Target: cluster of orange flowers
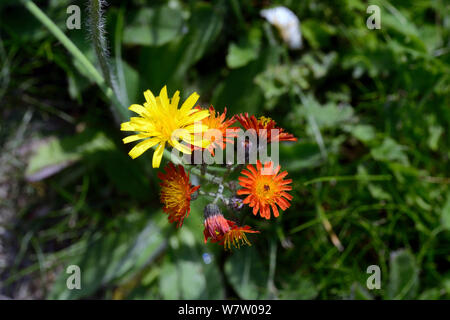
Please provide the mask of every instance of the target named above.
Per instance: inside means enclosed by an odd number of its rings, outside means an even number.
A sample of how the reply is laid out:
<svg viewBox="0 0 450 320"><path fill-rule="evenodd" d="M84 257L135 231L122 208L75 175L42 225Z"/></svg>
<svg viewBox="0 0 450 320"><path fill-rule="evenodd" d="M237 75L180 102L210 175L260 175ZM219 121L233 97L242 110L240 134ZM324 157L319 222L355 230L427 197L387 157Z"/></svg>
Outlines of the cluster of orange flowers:
<svg viewBox="0 0 450 320"><path fill-rule="evenodd" d="M258 159L256 166L249 164L241 170L238 180L241 188L237 190L232 190L233 195L224 201L231 209L238 210L245 204L251 208L254 215L259 215L263 218L268 219L279 216L279 208L283 211L289 207L292 198L290 194L292 179L286 179L287 171L280 172L280 166L274 166L272 160L263 164ZM191 110L186 113L190 117L194 117L201 112L210 111L207 117L202 115L200 120L204 129L215 129L221 131L223 136L219 139L211 137L208 142L193 146L189 150L200 149L208 150L212 155L217 148L225 149L227 144L233 144L234 133L231 126L238 121L245 130L251 129L262 139L269 143L273 141L298 141L293 135L276 126L276 122L270 118L250 116L246 113L237 115L227 119L225 109L223 113L217 112L212 106L206 110L191 106ZM191 184L189 175L181 164L176 165L169 161L163 172L158 173L161 188L160 200L163 205L163 210L168 216L169 222L175 223L178 228L182 226L184 221L189 215L191 210L190 205L191 201L197 198L200 187ZM230 249L232 245L236 247L250 243L246 235L248 233L260 233L247 226L239 226L236 222L225 218L215 201L204 208L204 238L205 244L209 238L211 242L223 245L225 249ZM150 131L143 131L145 126L145 120L154 121L150 118L152 105L146 105L148 111L139 109L142 118L134 118L134 122L139 124L141 132L137 135L142 138L147 134L150 139L155 139L160 136L150 137ZM159 97L154 99L156 108L159 101ZM277 129L278 134L274 135L271 129ZM174 101L168 99L166 105L170 105Z"/></svg>

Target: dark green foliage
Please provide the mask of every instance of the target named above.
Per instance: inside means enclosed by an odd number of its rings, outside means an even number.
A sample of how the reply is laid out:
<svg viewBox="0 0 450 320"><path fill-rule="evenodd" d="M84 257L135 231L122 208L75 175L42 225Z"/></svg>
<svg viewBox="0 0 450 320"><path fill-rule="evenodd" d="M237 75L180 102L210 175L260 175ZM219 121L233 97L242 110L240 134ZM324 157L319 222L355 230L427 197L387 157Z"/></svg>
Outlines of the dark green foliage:
<svg viewBox="0 0 450 320"><path fill-rule="evenodd" d="M272 117L279 125L299 138L299 142L280 145L280 162L294 182L292 206L278 218L265 221L244 209L240 214L244 221L262 233L248 236L253 245L226 253L218 244L203 244L202 226L204 199L196 200L181 230L169 224L159 205L157 171L151 169L151 151L137 160L129 159L123 137L110 112L110 103L61 45L15 0L0 4L0 84L1 117L0 134L0 226L7 225L8 235L5 242L8 267L0 270L0 294L17 298L17 285L38 282L43 289L29 292L30 297L60 299L83 298L194 299L242 298L321 299L450 299L450 141L448 131L450 123L450 6L444 1L373 1L381 7L381 30L368 30L365 0L330 1L272 1L291 8L301 20L304 47L298 51L289 50L273 27L258 15L266 1L170 1L134 1L111 1L106 11L111 60L130 103L142 103L145 88L157 92L167 83L170 95L179 88L184 99L194 90L200 93L200 104L206 108L210 103L218 110L228 109L228 115L244 112ZM35 1L92 62L96 61L85 29L65 30L65 9L70 2L84 7L84 1ZM82 291L67 291L65 268L73 263L82 267ZM381 290L370 290L366 288L367 266L378 265L381 269Z"/></svg>

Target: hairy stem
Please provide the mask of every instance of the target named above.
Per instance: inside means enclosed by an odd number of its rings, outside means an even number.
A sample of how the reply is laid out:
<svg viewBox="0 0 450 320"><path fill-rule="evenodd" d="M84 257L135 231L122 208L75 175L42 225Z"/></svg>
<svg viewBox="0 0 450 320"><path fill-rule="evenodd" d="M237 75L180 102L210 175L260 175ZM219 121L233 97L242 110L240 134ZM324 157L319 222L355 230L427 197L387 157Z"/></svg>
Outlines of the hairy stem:
<svg viewBox="0 0 450 320"><path fill-rule="evenodd" d="M105 19L104 19L102 7L108 4L103 0L89 0L89 27L96 55L106 83L113 91L116 97L121 103L122 107L124 105L123 100L121 97L120 91L117 86L109 60L108 44L105 35ZM121 115L123 108L113 111L117 121L123 120L129 115ZM115 114L119 111L119 114Z"/></svg>

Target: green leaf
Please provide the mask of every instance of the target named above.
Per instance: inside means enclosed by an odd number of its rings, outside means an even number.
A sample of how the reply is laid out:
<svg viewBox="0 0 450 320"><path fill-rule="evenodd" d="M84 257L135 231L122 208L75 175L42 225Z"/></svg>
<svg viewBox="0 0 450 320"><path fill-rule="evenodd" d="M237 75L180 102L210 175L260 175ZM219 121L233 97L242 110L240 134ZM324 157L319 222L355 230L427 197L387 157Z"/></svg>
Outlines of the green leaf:
<svg viewBox="0 0 450 320"><path fill-rule="evenodd" d="M296 115L306 119L312 116L320 129L330 129L338 127L347 123L352 119L354 113L353 108L348 105L339 106L333 102L329 102L322 106L312 95L308 95L303 101L303 105L297 106L297 109L295 111ZM313 133L312 127L308 126L308 132Z"/></svg>
<svg viewBox="0 0 450 320"><path fill-rule="evenodd" d="M243 299L263 299L266 297L267 273L267 269L263 264L258 255L257 251L251 247L242 247L239 249L235 249L232 254L225 263L225 274L228 280L238 295Z"/></svg>
<svg viewBox="0 0 450 320"><path fill-rule="evenodd" d="M64 262L64 268L55 282L48 297L50 299L77 299L89 296L93 294L102 286L112 285L114 283L119 283L119 280L125 281L143 267L149 261L154 258L159 249L164 247L165 240L159 229L153 221L150 221L145 225L140 224L146 220L142 219L139 221L121 221L119 230L105 233L99 233L87 239L83 240L84 249ZM69 275L65 273L65 268L70 265L76 265L80 267L81 275L81 290L68 290L66 282ZM161 211L155 214L162 214ZM141 219L145 216L141 214Z"/></svg>
<svg viewBox="0 0 450 320"><path fill-rule="evenodd" d="M318 294L318 289L312 280L308 277L304 276L300 274L297 274L291 278L288 285L284 288L280 290L279 295L279 299L286 300L310 300L316 298Z"/></svg>
<svg viewBox="0 0 450 320"><path fill-rule="evenodd" d="M213 256L204 252L204 244L198 242L192 232L185 226L170 239L171 249L162 266L162 271L159 279L159 287L163 299L223 299L224 295L223 285L218 267ZM203 253L210 255L211 261L205 262L202 257Z"/></svg>
<svg viewBox="0 0 450 320"><path fill-rule="evenodd" d="M251 46L247 45L243 45L239 46L234 43L231 43L228 50L228 54L226 58L227 66L230 68L238 68L247 65L251 61L257 59L257 53L255 49Z"/></svg>
<svg viewBox="0 0 450 320"><path fill-rule="evenodd" d="M373 198L380 200L385 200L389 201L392 200L392 197L388 192L384 191L382 187L378 185L374 184L369 184L368 187L370 193Z"/></svg>
<svg viewBox="0 0 450 320"><path fill-rule="evenodd" d="M418 279L419 270L414 256L411 252L404 250L399 250L391 253L390 262L390 270L387 294L388 299L413 299L416 297L419 284L419 277Z"/></svg>
<svg viewBox="0 0 450 320"><path fill-rule="evenodd" d="M394 162L398 162L404 165L408 165L409 163L408 158L404 151L406 147L399 144L396 141L389 137L388 137L383 140L381 145L371 150L372 155L375 160L387 162L393 161Z"/></svg>
<svg viewBox="0 0 450 320"><path fill-rule="evenodd" d="M124 31L123 40L124 44L133 45L144 45L159 46L169 42L180 34L184 23L181 10L171 8L167 6L160 6L162 7L150 8L143 8L138 10L130 15L130 23L125 27Z"/></svg>
<svg viewBox="0 0 450 320"><path fill-rule="evenodd" d="M227 65L230 68L237 68L242 67L246 65L251 61L255 60L258 56L261 39L261 32L259 28L254 28L250 31L248 36L237 44L231 43L229 47L228 52L226 59Z"/></svg>
<svg viewBox="0 0 450 320"><path fill-rule="evenodd" d="M173 87L178 88L182 88L183 80L187 76L189 68L204 56L208 49L214 48L213 44L223 26L223 17L216 8L208 4L202 3L195 3L192 9L190 18L188 22L188 32L182 36L160 47L147 47L143 48L139 57L140 73L147 76L142 78L141 89L160 90L164 85L168 85L169 89Z"/></svg>
<svg viewBox="0 0 450 320"><path fill-rule="evenodd" d="M139 101L140 101L143 96L143 92L140 92L139 81L139 73L132 67L127 63L124 61L122 61L125 81L126 91L128 96L128 100L132 102Z"/></svg>
<svg viewBox="0 0 450 320"><path fill-rule="evenodd" d="M430 149L437 152L439 140L444 131L443 127L436 125L434 125L429 127L429 137L427 143Z"/></svg>
<svg viewBox="0 0 450 320"><path fill-rule="evenodd" d="M323 159L320 153L320 150L317 145L318 144L306 142L299 142L295 143L289 143L280 144L280 158L287 163L283 168L289 171L298 171L304 169L311 168L315 168L323 164Z"/></svg>
<svg viewBox="0 0 450 320"><path fill-rule="evenodd" d="M313 75L315 79L321 78L327 75L329 71L335 64L337 60L337 53L333 51L327 54L318 53L312 54L305 54L301 60L302 64L306 65L311 70Z"/></svg>
<svg viewBox="0 0 450 320"><path fill-rule="evenodd" d="M368 290L359 283L353 283L352 287L351 288L352 295L351 298L355 300L372 300L374 299L372 295L368 292Z"/></svg>
<svg viewBox="0 0 450 320"><path fill-rule="evenodd" d="M262 51L262 53L257 60L251 62L244 67L232 70L228 75L223 82L222 81L214 92L212 100L212 104L221 108L226 106L230 114L242 112L242 106L246 106L245 111L251 113L256 112L258 106L264 102L263 93L259 87L255 85L254 80L257 74L258 74L268 66L276 62L279 58L279 52L277 48L270 47Z"/></svg>
<svg viewBox="0 0 450 320"><path fill-rule="evenodd" d="M329 45L330 41L330 37L335 34L335 27L324 23L324 21L320 21L313 19L309 19L302 22L302 32L304 37L311 47L316 49L321 47L325 47Z"/></svg>
<svg viewBox="0 0 450 320"><path fill-rule="evenodd" d="M18 6L16 7L11 6L8 10L4 10L0 11L1 17L0 15L1 26L12 39L18 43L28 44L36 41L46 41L45 39L47 32L44 26L41 25L38 20L33 17L29 12L24 10ZM14 4L18 3L14 0ZM2 1L2 6L4 1Z"/></svg>
<svg viewBox="0 0 450 320"><path fill-rule="evenodd" d="M440 289L438 288L431 288L421 293L419 297L417 298L420 300L439 300L440 296L441 296Z"/></svg>
<svg viewBox="0 0 450 320"><path fill-rule="evenodd" d="M96 132L92 130L85 130L84 132L68 137L60 139L55 137L40 146L30 159L26 171L26 176L28 181L38 181L46 178L58 172L79 160L85 155L91 153L101 150L110 150L114 148L114 143L101 132Z"/></svg>
<svg viewBox="0 0 450 320"><path fill-rule="evenodd" d="M88 155L84 155L83 159L88 165L92 165L93 170L97 171L104 171L110 183L113 184L116 189L130 198L142 200L148 199L155 191L152 187L151 180L145 173L144 175L146 162L142 160L136 161L132 159L121 149L113 149L115 150L98 151Z"/></svg>
<svg viewBox="0 0 450 320"><path fill-rule="evenodd" d="M375 129L370 125L366 125L358 124L360 125L356 125L349 130L352 135L359 140L367 144L368 143L374 140L376 135Z"/></svg>
<svg viewBox="0 0 450 320"><path fill-rule="evenodd" d="M180 287L179 289L178 271L176 265L171 263L170 260L166 259L161 268L159 287L161 294L164 299L168 299L173 300L179 299L179 295Z"/></svg>
<svg viewBox="0 0 450 320"><path fill-rule="evenodd" d="M290 66L286 65L269 65L267 69L256 76L254 81L261 89L264 95L266 108L270 110L278 103L279 98L289 92L292 87L298 85L301 89L306 89L310 86L306 78L310 72L304 65L294 65Z"/></svg>
<svg viewBox="0 0 450 320"><path fill-rule="evenodd" d="M448 192L447 195L446 201L442 209L441 217L442 225L443 225L445 229L450 230L450 192Z"/></svg>

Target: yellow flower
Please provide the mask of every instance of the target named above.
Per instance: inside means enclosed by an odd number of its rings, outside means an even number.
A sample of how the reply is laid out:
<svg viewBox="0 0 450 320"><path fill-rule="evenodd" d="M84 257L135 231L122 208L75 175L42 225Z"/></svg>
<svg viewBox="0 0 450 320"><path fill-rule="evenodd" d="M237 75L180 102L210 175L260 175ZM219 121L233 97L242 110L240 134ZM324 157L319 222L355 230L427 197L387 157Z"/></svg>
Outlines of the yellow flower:
<svg viewBox="0 0 450 320"><path fill-rule="evenodd" d="M192 150L191 145L204 148L208 146L210 142L199 137L199 133L206 131L209 127L199 122L209 116L209 111L193 108L199 97L199 95L195 92L190 95L178 110L178 104L181 96L177 90L171 99L168 98L166 85L161 90L159 96L156 98L150 90L145 91L144 94L146 101L143 106L138 104L132 105L128 108L139 115L139 117L131 117L130 121L122 123L121 128L122 131L135 131L139 133L127 137L123 139L124 143L145 139L136 145L129 153L130 157L134 159L141 155L148 149L154 146L157 146L153 156L152 165L154 169L159 167L166 143L180 151L187 154L191 154ZM181 144L180 140L185 142L189 145Z"/></svg>

